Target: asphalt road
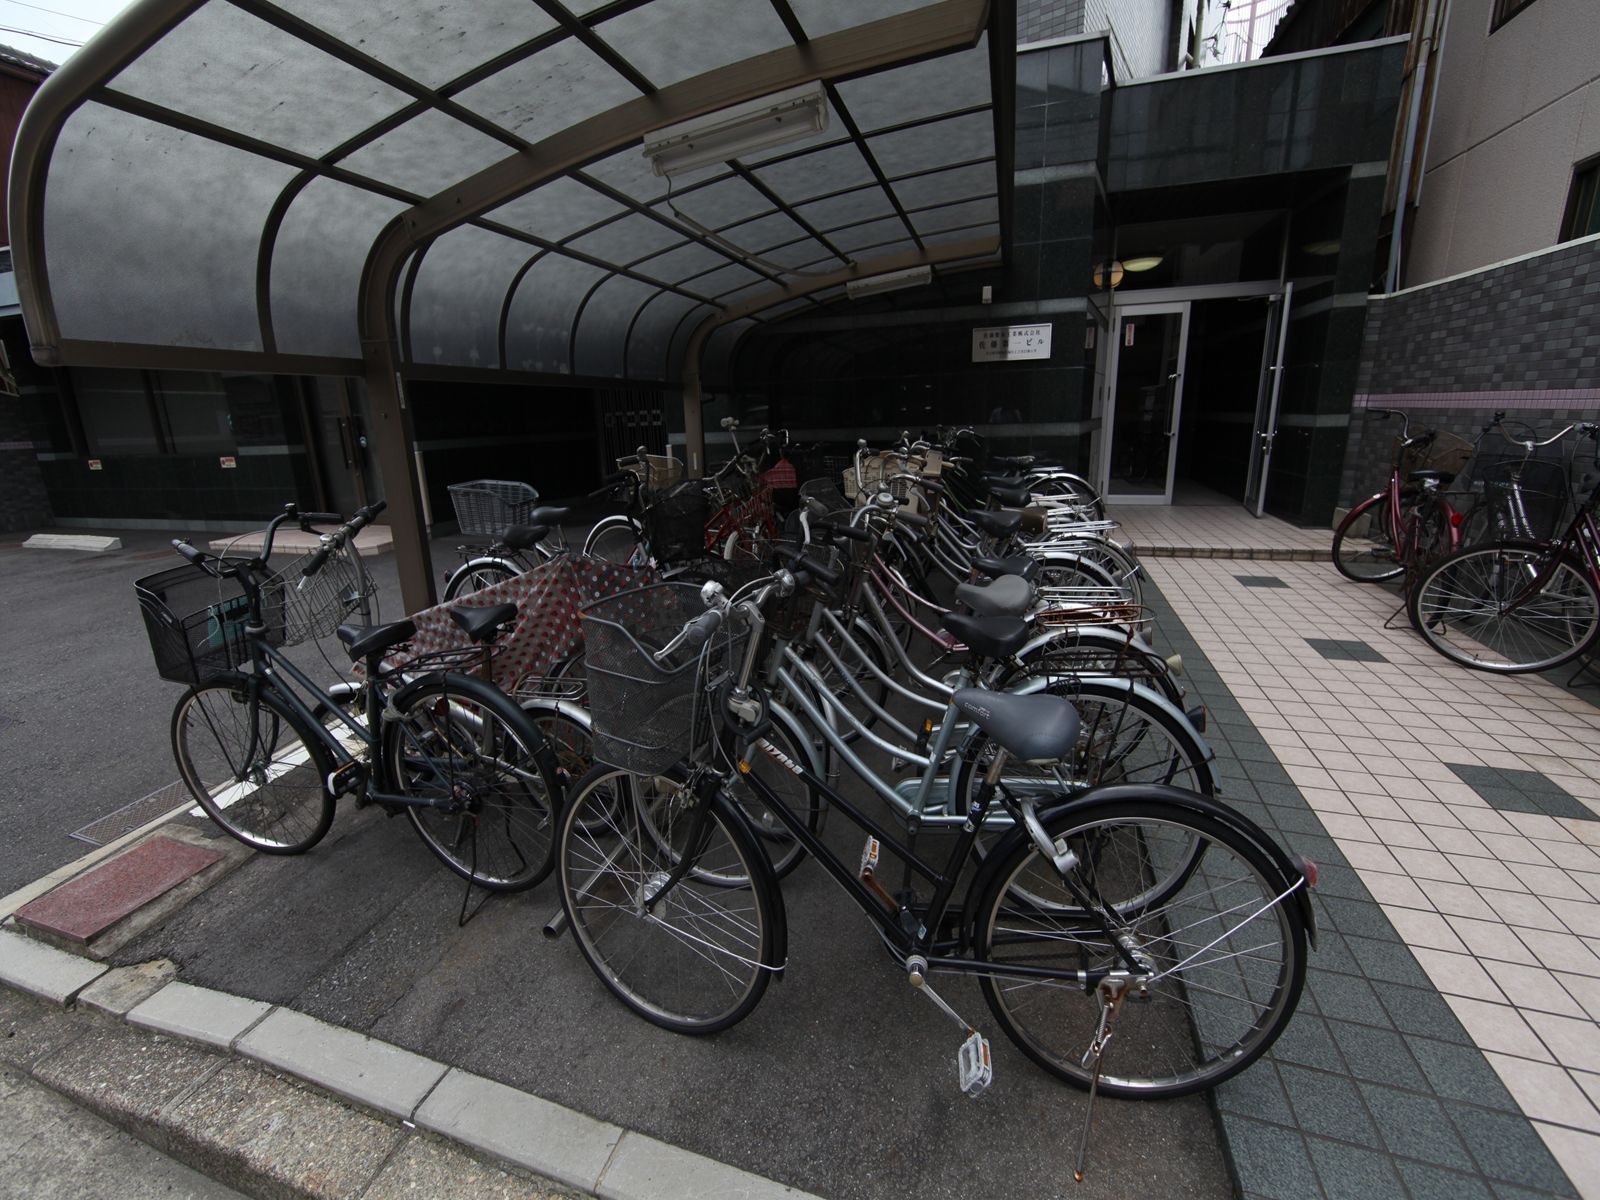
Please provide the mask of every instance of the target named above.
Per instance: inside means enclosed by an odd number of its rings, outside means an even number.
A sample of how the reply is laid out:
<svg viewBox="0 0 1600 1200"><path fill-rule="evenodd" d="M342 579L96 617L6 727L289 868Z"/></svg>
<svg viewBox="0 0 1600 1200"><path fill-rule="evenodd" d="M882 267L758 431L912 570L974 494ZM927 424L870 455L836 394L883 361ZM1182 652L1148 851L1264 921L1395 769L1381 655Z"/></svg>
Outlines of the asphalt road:
<svg viewBox="0 0 1600 1200"><path fill-rule="evenodd" d="M183 687L158 678L134 591L137 578L183 563L168 546L172 537L186 536L199 546L222 535L112 530L123 542L123 550L98 554L72 551L22 549L23 534L0 535L0 829L0 895L7 894L86 852L90 847L70 834L178 779L170 744L170 714ZM393 557L384 554L367 560L392 619L400 614ZM455 538L434 543L436 566L453 564ZM330 671L314 658L318 678Z"/></svg>

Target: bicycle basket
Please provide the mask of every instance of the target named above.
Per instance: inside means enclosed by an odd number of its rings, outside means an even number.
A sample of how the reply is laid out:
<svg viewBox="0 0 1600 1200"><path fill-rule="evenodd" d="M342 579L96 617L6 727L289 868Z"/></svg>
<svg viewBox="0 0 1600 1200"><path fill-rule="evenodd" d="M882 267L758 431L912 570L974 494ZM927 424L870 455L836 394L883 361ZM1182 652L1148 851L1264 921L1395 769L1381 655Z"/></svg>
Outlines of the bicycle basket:
<svg viewBox="0 0 1600 1200"><path fill-rule="evenodd" d="M531 485L522 482L494 480L479 480L448 486L461 534L497 537L509 526L528 523L531 512L537 505L539 494Z"/></svg>
<svg viewBox="0 0 1600 1200"><path fill-rule="evenodd" d="M701 557L705 554L706 524L710 514L708 497L694 484L688 484L655 500L643 513L643 522L652 554L657 561L664 563L677 563Z"/></svg>
<svg viewBox="0 0 1600 1200"><path fill-rule="evenodd" d="M243 594L224 598L219 592L219 580L187 564L141 578L134 585L160 678L174 682L197 685L232 672L249 662L249 647L245 629L249 603ZM282 601L274 595L282 590L282 581L274 577L263 583L263 611L267 626L263 640L274 646L283 644ZM228 559L224 565L240 565L246 560Z"/></svg>
<svg viewBox="0 0 1600 1200"><path fill-rule="evenodd" d="M766 614L768 630L773 636L790 639L799 637L805 633L816 604L830 600L835 587L842 586L848 567L847 557L836 548L813 544L805 546L795 546L809 559L830 570L840 577L840 585L829 585L814 579L772 604Z"/></svg>
<svg viewBox="0 0 1600 1200"><path fill-rule="evenodd" d="M641 460L622 469L638 476L644 488L653 491L664 491L673 487L682 481L684 476L684 463L671 455L645 454Z"/></svg>
<svg viewBox="0 0 1600 1200"><path fill-rule="evenodd" d="M1472 456L1473 447L1470 441L1449 432L1436 431L1431 441L1401 448L1396 438L1396 455L1402 480L1406 479L1410 472L1420 470L1435 470L1454 477L1460 473Z"/></svg>
<svg viewBox="0 0 1600 1200"><path fill-rule="evenodd" d="M749 632L735 631L726 620L704 648L678 650L666 663L656 663L654 655L675 638L689 620L706 612L698 584L660 583L624 592L586 606L582 613L595 760L640 774L659 774L706 743L710 729L710 690L738 661Z"/></svg>
<svg viewBox="0 0 1600 1200"><path fill-rule="evenodd" d="M269 598L264 595L263 608L275 607L280 611L277 620L283 631L282 646L292 646L329 636L374 593L375 587L371 579L355 560L352 550L345 546L330 557L314 575L304 576L300 573L317 551L300 557L275 573L274 579L279 585Z"/></svg>
<svg viewBox="0 0 1600 1200"><path fill-rule="evenodd" d="M808 481L800 485L799 494L802 502L816 501L825 511L828 518L838 517L847 521L853 507L832 478L821 478Z"/></svg>
<svg viewBox="0 0 1600 1200"><path fill-rule="evenodd" d="M1568 476L1566 463L1555 457L1530 457L1520 452L1480 457L1473 465L1472 488L1482 492L1488 517L1487 536L1498 538L1529 538L1537 540L1552 540L1561 531L1568 504Z"/></svg>

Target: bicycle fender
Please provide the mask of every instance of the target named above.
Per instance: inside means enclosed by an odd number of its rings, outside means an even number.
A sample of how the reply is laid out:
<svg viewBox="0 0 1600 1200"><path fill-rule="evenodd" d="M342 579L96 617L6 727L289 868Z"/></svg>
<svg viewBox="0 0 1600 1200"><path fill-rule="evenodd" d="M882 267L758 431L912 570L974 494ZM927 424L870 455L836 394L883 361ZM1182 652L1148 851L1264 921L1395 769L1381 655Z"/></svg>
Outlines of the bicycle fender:
<svg viewBox="0 0 1600 1200"><path fill-rule="evenodd" d="M427 672L403 684L385 703L385 709L399 705L428 683L442 675L447 679L449 689L465 697L486 703L505 702L520 715L523 728L516 732L526 740L551 780L559 780L559 761L542 732L517 702L501 689L478 678L452 672Z"/></svg>
<svg viewBox="0 0 1600 1200"><path fill-rule="evenodd" d="M1376 493L1359 501L1351 506L1335 531L1336 534L1346 528L1354 519L1357 513L1361 512L1370 504L1385 502L1388 498L1388 491Z"/></svg>
<svg viewBox="0 0 1600 1200"><path fill-rule="evenodd" d="M1111 686L1142 694L1142 697L1179 722L1194 738L1202 753L1202 761L1211 762L1215 760L1215 754L1202 734L1198 731L1185 713L1162 694L1147 686L1134 681L1107 676L1103 677L1086 677L1084 682L1100 686ZM1022 695L1033 694L1046 688L1052 682L1047 678L1033 677L1013 688L1006 689Z"/></svg>
<svg viewBox="0 0 1600 1200"><path fill-rule="evenodd" d="M506 571L515 576L523 573L524 568L505 557L485 555L470 559L451 572L446 582L446 591L457 577L486 566Z"/></svg>

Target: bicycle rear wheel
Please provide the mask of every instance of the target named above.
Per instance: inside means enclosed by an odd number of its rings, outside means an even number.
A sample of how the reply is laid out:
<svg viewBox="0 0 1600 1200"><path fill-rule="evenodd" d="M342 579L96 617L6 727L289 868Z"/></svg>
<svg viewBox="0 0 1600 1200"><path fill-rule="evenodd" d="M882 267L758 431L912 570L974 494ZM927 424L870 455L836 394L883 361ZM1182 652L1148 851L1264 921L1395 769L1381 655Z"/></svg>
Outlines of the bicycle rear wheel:
<svg viewBox="0 0 1600 1200"><path fill-rule="evenodd" d="M1446 657L1471 668L1506 674L1540 671L1567 663L1588 651L1600 636L1600 591L1582 563L1568 557L1546 564L1552 552L1538 543L1508 541L1470 549L1445 557L1423 574L1407 599L1412 625L1431 646Z"/></svg>
<svg viewBox="0 0 1600 1200"><path fill-rule="evenodd" d="M563 906L582 955L604 985L628 1007L657 1026L688 1034L709 1034L735 1024L755 1008L780 962L785 929L782 901L763 852L722 796L706 803L665 777L642 777L602 765L576 787L561 823L558 878ZM685 853L692 857L689 870L676 871ZM728 879L743 879L741 886L728 886Z"/></svg>
<svg viewBox="0 0 1600 1200"><path fill-rule="evenodd" d="M1387 492L1363 501L1350 510L1338 527L1333 537L1332 550L1333 561L1341 574L1356 582L1381 582L1399 577L1405 570L1398 553L1388 505L1389 498Z"/></svg>
<svg viewBox="0 0 1600 1200"><path fill-rule="evenodd" d="M472 883L492 891L515 892L536 886L551 872L560 785L550 772L551 758L537 727L508 697L478 680L437 673L397 693L389 703L400 715L384 727L384 759L390 780L404 794L423 803L406 806L407 815L424 843L451 870Z"/></svg>
<svg viewBox="0 0 1600 1200"><path fill-rule="evenodd" d="M331 757L316 735L277 696L263 690L253 708L247 683L241 679L197 686L184 693L174 709L171 730L173 751L182 779L204 811L227 833L254 849L273 854L298 854L310 849L327 833L334 815L334 800L323 783L333 768Z"/></svg>
<svg viewBox="0 0 1600 1200"><path fill-rule="evenodd" d="M506 559L495 557L478 557L462 564L450 575L442 598L443 602L451 602L458 598L512 579L522 572L518 565Z"/></svg>
<svg viewBox="0 0 1600 1200"><path fill-rule="evenodd" d="M1100 1090L1124 1098L1161 1099L1207 1089L1248 1067L1286 1028L1304 985L1307 932L1298 902L1285 894L1288 884L1255 842L1219 820L1165 801L1109 800L1060 808L1044 818L1048 837L1079 856L1072 878L1079 891L1095 899L1097 912L1087 912L1029 838L1017 831L999 849L1000 867L985 879L976 910L974 957L1001 966L1059 969L1065 979L985 974L981 985L992 1012L1012 1041L1047 1072L1087 1089L1093 1076L1083 1061L1100 1024L1101 1008L1094 986L1086 992L1077 972L1125 984L1101 1067ZM1200 846L1197 864L1175 870ZM1151 892L1153 879L1175 883Z"/></svg>

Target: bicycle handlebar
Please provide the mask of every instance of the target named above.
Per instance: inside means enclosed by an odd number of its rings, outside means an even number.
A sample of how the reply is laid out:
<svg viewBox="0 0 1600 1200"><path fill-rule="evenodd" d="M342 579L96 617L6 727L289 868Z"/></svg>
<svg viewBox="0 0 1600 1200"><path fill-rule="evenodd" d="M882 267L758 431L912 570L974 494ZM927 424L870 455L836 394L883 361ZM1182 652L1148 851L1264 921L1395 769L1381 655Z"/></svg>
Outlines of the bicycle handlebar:
<svg viewBox="0 0 1600 1200"><path fill-rule="evenodd" d="M371 505L357 509L349 521L340 526L334 533L323 535L323 544L300 571L303 580L319 572L332 555L357 534L387 507L387 501L380 500ZM336 513L332 519L339 519Z"/></svg>

